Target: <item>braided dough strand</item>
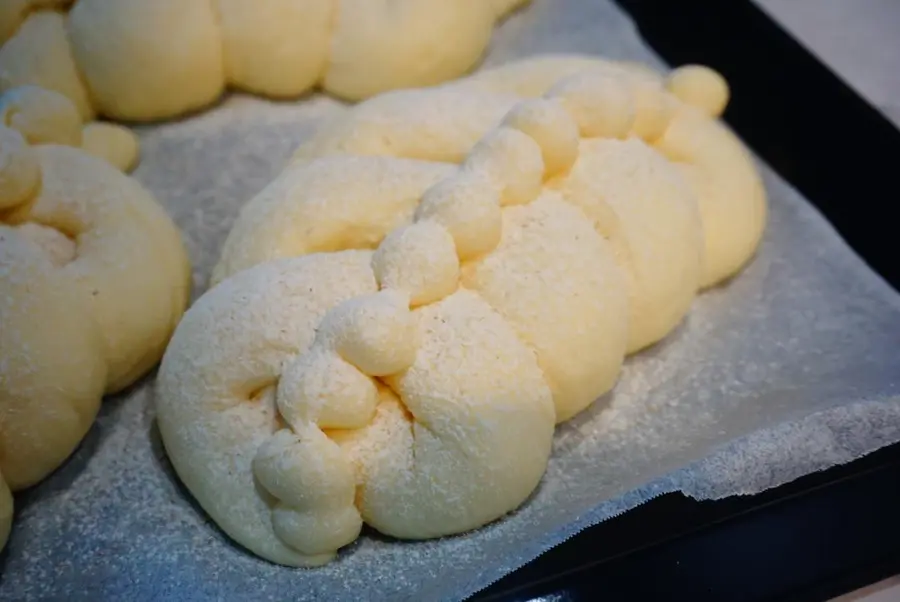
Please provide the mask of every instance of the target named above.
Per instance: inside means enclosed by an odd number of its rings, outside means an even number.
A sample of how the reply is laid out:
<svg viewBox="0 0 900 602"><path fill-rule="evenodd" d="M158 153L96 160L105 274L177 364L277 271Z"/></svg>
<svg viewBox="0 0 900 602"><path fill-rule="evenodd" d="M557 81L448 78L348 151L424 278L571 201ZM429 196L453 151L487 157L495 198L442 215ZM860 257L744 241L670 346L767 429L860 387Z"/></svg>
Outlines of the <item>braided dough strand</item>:
<svg viewBox="0 0 900 602"><path fill-rule="evenodd" d="M31 147L19 131L0 126L0 291L0 467L5 485L14 492L37 483L64 462L88 431L98 411L102 396L126 388L157 362L188 301L190 270L178 229L145 189L104 161L69 146L43 143ZM27 132L42 132L41 123L26 119L15 122ZM0 529L2 525L5 500L0 499ZM22 117L41 116L42 112L23 112Z"/></svg>
<svg viewBox="0 0 900 602"><path fill-rule="evenodd" d="M529 0L211 0L187 2L180 0L4 0L0 15L0 90L31 84L57 91L72 100L86 122L98 114L108 118L131 121L152 121L177 117L211 106L229 86L274 98L296 97L318 86L338 97L354 101L393 89L431 85L462 76L481 59L497 21Z"/></svg>
<svg viewBox="0 0 900 602"><path fill-rule="evenodd" d="M320 566L357 537L364 523L395 537L421 540L475 529L520 506L537 487L549 459L554 425L577 414L615 387L625 356L659 341L679 326L701 286L733 273L752 256L759 235L736 221L765 214L750 159L713 115L724 106L723 90L706 71L694 70L675 82L634 65L554 58L501 69L438 88L392 92L361 104L319 132L272 183L245 206L225 244L210 289L182 320L162 362L157 408L163 438L177 472L202 505L235 540L274 562L302 566Z"/></svg>

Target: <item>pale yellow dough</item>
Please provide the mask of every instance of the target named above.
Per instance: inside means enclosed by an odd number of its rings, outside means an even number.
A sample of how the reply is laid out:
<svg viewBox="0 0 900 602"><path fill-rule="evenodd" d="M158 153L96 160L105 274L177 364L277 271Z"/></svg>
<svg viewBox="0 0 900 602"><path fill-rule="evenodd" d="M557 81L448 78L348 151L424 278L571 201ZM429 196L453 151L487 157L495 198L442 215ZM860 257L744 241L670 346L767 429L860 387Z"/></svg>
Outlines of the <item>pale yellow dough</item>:
<svg viewBox="0 0 900 602"><path fill-rule="evenodd" d="M8 89L0 95L0 124L12 131L19 132L30 145L52 144L76 147L104 160L121 171L131 171L136 164L139 154L139 144L137 136L128 129L118 125L94 121L84 123L75 105L65 95L52 90L31 85L23 85ZM0 209L4 205L0 199Z"/></svg>
<svg viewBox="0 0 900 602"><path fill-rule="evenodd" d="M519 507L535 489L548 462L554 425L577 414L614 387L626 355L659 341L679 326L699 289L732 275L751 258L763 229L765 198L749 155L709 111L723 106L722 91L703 72L679 81L676 94L667 89L674 79L641 67L582 57L542 57L435 88L390 92L366 101L328 125L298 151L294 162L244 207L224 245L210 290L184 315L158 372L157 414L164 443L175 470L205 510L237 542L270 561L295 566L320 566L357 537L364 523L388 535L409 539L437 537L475 529Z"/></svg>
<svg viewBox="0 0 900 602"><path fill-rule="evenodd" d="M136 135L126 128L115 124L95 121L84 125L81 134L81 147L85 152L103 159L121 171L129 172L136 166L139 156L139 144Z"/></svg>
<svg viewBox="0 0 900 602"><path fill-rule="evenodd" d="M191 272L178 229L157 202L141 185L105 162L78 149L57 144L29 145L20 132L0 125L0 329L0 473L12 492L31 486L52 472L70 455L90 428L103 396L126 388L157 363L188 302ZM0 490L0 530L7 503Z"/></svg>
<svg viewBox="0 0 900 602"><path fill-rule="evenodd" d="M392 89L433 85L463 75L480 61L498 20L530 0L94 0L2 0L0 12L0 91L29 83L67 95L86 121L98 114L114 120L145 121L174 118L212 105L228 86L275 98L296 97L318 86L337 97L355 101Z"/></svg>

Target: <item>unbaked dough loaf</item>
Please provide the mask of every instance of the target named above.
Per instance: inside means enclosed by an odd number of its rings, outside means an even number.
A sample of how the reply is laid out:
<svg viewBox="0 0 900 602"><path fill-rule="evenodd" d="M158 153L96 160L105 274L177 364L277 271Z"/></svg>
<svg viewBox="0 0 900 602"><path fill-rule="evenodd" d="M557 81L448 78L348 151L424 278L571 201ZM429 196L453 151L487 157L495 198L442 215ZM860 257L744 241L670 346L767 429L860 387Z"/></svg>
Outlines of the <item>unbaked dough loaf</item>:
<svg viewBox="0 0 900 602"><path fill-rule="evenodd" d="M24 85L5 90L0 95L0 123L22 134L30 145L51 144L71 146L103 159L120 170L129 171L135 166L139 153L137 136L123 126L95 121L84 123L76 107L66 96L52 90L30 85Z"/></svg>
<svg viewBox="0 0 900 602"><path fill-rule="evenodd" d="M577 414L615 386L625 356L663 338L680 324L701 284L732 274L749 259L760 236L746 233L745 211L717 211L718 203L747 204L764 216L765 196L740 187L756 181L754 167L738 142L709 114L721 92L703 76L679 84L677 94L666 89L670 80L641 67L584 59L550 58L432 89L391 92L368 100L324 128L268 187L245 205L224 246L211 287L184 316L166 352L158 377L157 414L163 441L176 472L209 515L238 543L274 562L298 566L322 565L358 536L363 523L396 538L421 539L463 532L483 525L518 507L537 486L549 458L554 425ZM709 243L725 236L756 241L726 268L707 254L726 251ZM708 191L713 181L730 187L731 197Z"/></svg>
<svg viewBox="0 0 900 602"><path fill-rule="evenodd" d="M0 125L0 329L0 473L12 492L31 486L53 471L70 455L90 428L103 396L126 388L158 361L187 303L190 285L189 263L178 230L159 204L138 183L101 160L75 148L54 144L29 145L21 132ZM0 526L6 502L0 498Z"/></svg>
<svg viewBox="0 0 900 602"><path fill-rule="evenodd" d="M176 117L206 107L217 100L227 86L275 98L296 97L317 86L338 97L354 101L392 89L436 84L465 74L481 59L496 21L529 0L211 0L202 2L179 0L3 0L0 17L0 67L0 89L32 83L67 95L87 120L97 113L114 120L147 121Z"/></svg>

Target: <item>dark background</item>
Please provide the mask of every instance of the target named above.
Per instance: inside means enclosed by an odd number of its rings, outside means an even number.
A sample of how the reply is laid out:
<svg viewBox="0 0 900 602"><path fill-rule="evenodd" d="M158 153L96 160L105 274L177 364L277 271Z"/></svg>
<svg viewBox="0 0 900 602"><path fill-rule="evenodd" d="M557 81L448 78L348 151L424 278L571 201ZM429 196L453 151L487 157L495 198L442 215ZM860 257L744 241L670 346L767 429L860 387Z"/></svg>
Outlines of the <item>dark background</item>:
<svg viewBox="0 0 900 602"><path fill-rule="evenodd" d="M757 496L699 503L675 494L669 494L585 531L477 595L472 600L525 601L548 595L553 602L661 600L752 602L821 602L900 572L900 445L893 445L850 464L815 474ZM702 63L722 72L732 88L732 100L723 118L755 152L817 207L864 260L900 291L900 258L895 241L900 237L895 219L900 171L900 132L749 0L616 0L635 20L645 41L670 64Z"/></svg>

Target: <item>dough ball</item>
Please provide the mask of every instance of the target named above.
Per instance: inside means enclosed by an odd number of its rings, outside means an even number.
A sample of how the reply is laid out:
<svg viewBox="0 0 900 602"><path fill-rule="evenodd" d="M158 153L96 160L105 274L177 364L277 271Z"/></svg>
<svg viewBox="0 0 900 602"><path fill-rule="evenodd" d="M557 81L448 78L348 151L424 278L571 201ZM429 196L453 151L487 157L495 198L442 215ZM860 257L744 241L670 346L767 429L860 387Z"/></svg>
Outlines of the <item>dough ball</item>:
<svg viewBox="0 0 900 602"><path fill-rule="evenodd" d="M119 120L144 121L164 119L202 108L214 102L223 93L225 82L221 34L212 2L186 2L182 0L79 0L69 13L68 30L73 52L98 111L105 116Z"/></svg>
<svg viewBox="0 0 900 602"><path fill-rule="evenodd" d="M475 145L463 163L463 169L483 171L494 180L500 192L500 203L504 206L530 203L539 195L543 181L544 169L541 148L533 138L516 129L505 127L499 127L489 133Z"/></svg>
<svg viewBox="0 0 900 602"><path fill-rule="evenodd" d="M81 149L92 155L103 159L113 166L122 171L127 172L133 169L139 157L139 144L138 137L129 129L119 125L103 122L91 122L83 126Z"/></svg>
<svg viewBox="0 0 900 602"><path fill-rule="evenodd" d="M624 79L619 76L597 72L585 72L562 80L549 89L547 97L559 99L578 125L581 136L588 138L596 137L623 138L631 131L635 118L635 109L633 97Z"/></svg>
<svg viewBox="0 0 900 602"><path fill-rule="evenodd" d="M434 302L452 293L457 288L459 273L459 262L453 238L448 230L436 222L430 220L418 222L393 231L387 236L373 255L372 268L381 287L402 291L408 294L412 305L416 306Z"/></svg>
<svg viewBox="0 0 900 602"><path fill-rule="evenodd" d="M541 149L545 172L544 177L548 179L566 171L574 164L578 154L579 134L578 126L559 101L551 99L542 99L538 98L522 102L513 109L503 121L506 126L520 130L535 140Z"/></svg>
<svg viewBox="0 0 900 602"><path fill-rule="evenodd" d="M286 429L280 431L263 444L253 460L253 471L260 484L281 502L273 510L273 530L280 539L302 554L313 556L332 552L356 539L361 529L362 519L354 505L355 481L352 467L338 446L317 429L305 432L301 438Z"/></svg>
<svg viewBox="0 0 900 602"><path fill-rule="evenodd" d="M284 420L298 432L312 425L317 425L322 428L359 428L368 423L374 413L378 397L376 387L370 378L332 351L316 347L288 364L279 381L277 392L278 409Z"/></svg>
<svg viewBox="0 0 900 602"><path fill-rule="evenodd" d="M22 134L15 130L0 125L0 210L5 210L20 204L32 197L37 191L40 180L40 166L32 149L23 138Z"/></svg>
<svg viewBox="0 0 900 602"><path fill-rule="evenodd" d="M440 224L448 230L453 238L457 255L461 261L468 261L493 250L500 240L502 224L500 200L492 178L483 171L462 170L436 184L426 191L416 212L416 219L421 220L432 220Z"/></svg>
<svg viewBox="0 0 900 602"><path fill-rule="evenodd" d="M373 376L385 376L399 372L409 367L415 358L417 346L417 323L409 309L409 297L403 292L388 289L373 295L362 297L346 302L331 312L320 327L322 333L331 333L336 351L346 360L366 374Z"/></svg>
<svg viewBox="0 0 900 602"><path fill-rule="evenodd" d="M67 98L58 92L33 86L27 85L6 90L0 97L0 119L4 125L20 132L30 144L58 144L77 147L82 143L81 118L74 104Z"/></svg>
<svg viewBox="0 0 900 602"><path fill-rule="evenodd" d="M699 65L687 65L675 69L669 76L666 84L669 91L680 100L685 103L699 109L711 117L719 117L724 111L730 96L730 90L727 82L721 74L711 68Z"/></svg>

